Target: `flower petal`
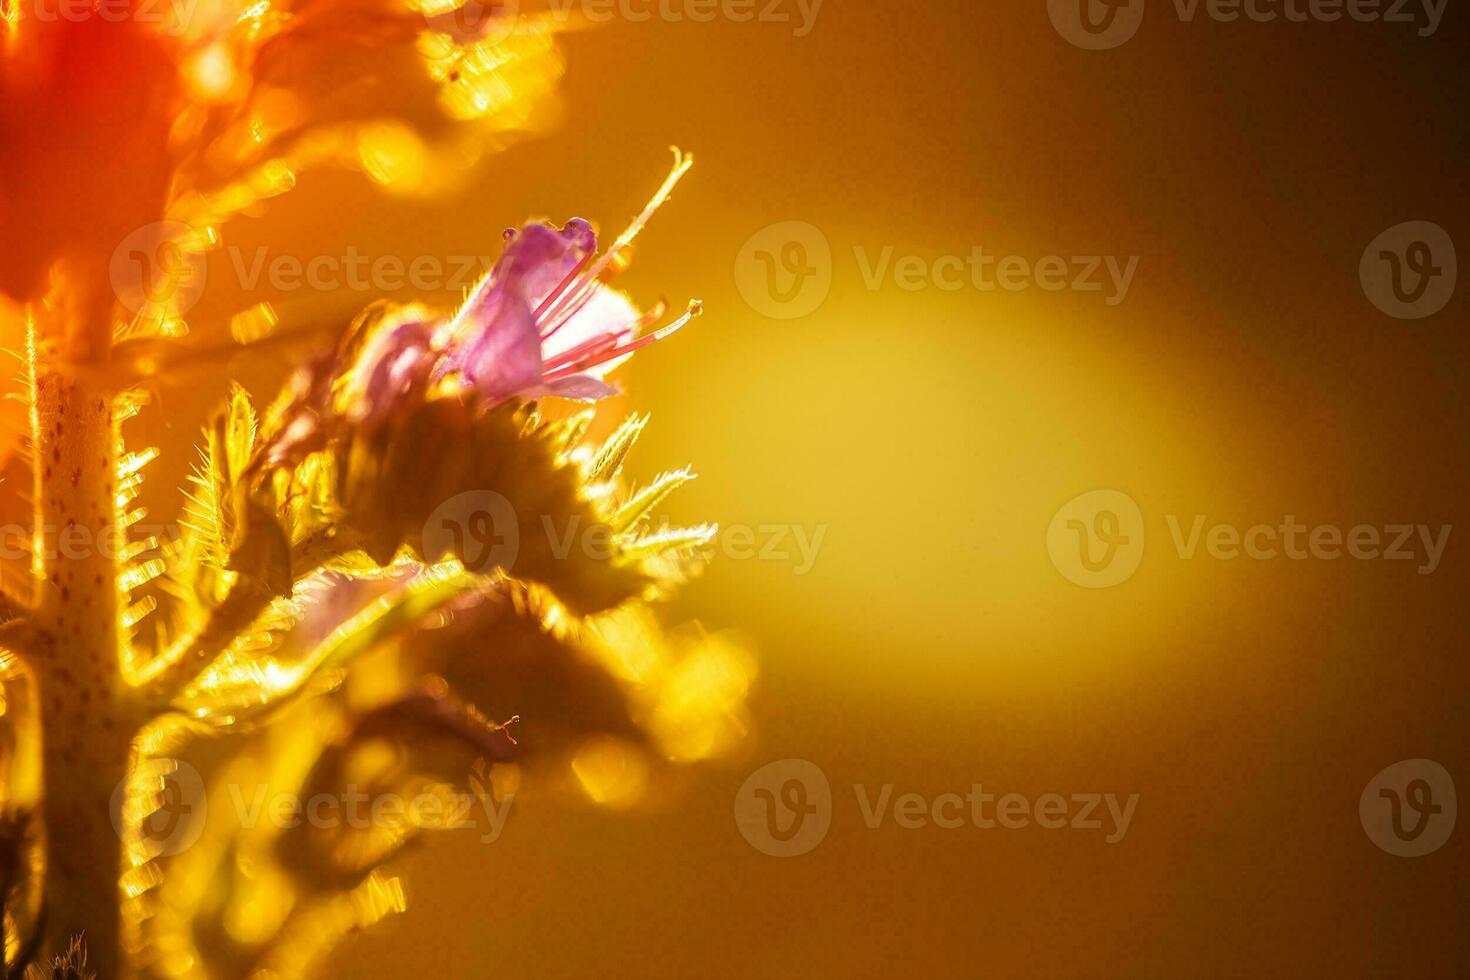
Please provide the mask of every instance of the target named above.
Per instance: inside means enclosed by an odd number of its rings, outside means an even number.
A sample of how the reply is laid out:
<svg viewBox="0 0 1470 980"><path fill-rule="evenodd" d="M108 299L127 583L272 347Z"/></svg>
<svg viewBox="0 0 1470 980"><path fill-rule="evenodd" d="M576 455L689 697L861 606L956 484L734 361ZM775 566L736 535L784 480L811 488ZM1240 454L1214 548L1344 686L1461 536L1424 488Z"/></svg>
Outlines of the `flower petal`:
<svg viewBox="0 0 1470 980"><path fill-rule="evenodd" d="M495 400L506 398L538 385L542 379L541 341L531 306L515 282L508 282L493 291L476 310L477 330L461 344L454 345L440 361L439 374L458 373L482 396Z"/></svg>
<svg viewBox="0 0 1470 980"><path fill-rule="evenodd" d="M527 392L528 396L551 396L583 401L597 401L619 394L618 389L588 375L577 375L556 380Z"/></svg>

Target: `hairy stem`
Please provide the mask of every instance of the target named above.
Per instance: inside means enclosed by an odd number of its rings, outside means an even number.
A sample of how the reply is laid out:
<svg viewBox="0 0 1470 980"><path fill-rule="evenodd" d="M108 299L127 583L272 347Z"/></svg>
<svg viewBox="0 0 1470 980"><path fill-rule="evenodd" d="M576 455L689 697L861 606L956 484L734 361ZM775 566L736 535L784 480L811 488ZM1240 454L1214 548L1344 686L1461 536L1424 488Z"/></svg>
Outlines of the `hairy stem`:
<svg viewBox="0 0 1470 980"><path fill-rule="evenodd" d="M44 809L47 846L45 955L63 952L72 937L84 932L92 964L101 977L119 976L121 842L111 818L111 797L127 773L132 735L119 659L117 562L122 543L116 515L116 443L111 398L105 392L43 362L34 366L34 429L37 523L37 597L32 619L36 630L36 662L43 720Z"/></svg>

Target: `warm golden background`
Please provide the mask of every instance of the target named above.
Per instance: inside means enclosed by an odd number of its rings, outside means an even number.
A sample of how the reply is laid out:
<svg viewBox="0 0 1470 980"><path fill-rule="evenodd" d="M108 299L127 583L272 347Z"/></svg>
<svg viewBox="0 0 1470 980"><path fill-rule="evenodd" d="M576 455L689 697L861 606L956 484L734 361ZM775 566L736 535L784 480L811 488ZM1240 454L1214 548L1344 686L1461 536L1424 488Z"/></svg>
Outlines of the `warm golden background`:
<svg viewBox="0 0 1470 980"><path fill-rule="evenodd" d="M696 775L670 800L619 815L526 793L498 843L438 838L408 869L411 911L341 954L342 977L1455 977L1470 964L1466 828L1430 857L1403 860L1376 849L1359 825L1358 795L1375 772L1403 758L1434 758L1470 793L1466 719L1470 442L1464 283L1446 310L1424 321L1391 320L1368 303L1357 281L1360 254L1379 232L1406 219L1433 220L1470 247L1464 164L1470 119L1463 78L1464 7L1450 9L1434 38L1401 24L1181 23L1170 4L1154 0L1138 37L1114 51L1085 53L1058 37L1041 2L827 0L804 38L783 23L620 21L567 37L562 122L484 165L467 195L430 204L384 199L359 177L319 173L260 217L231 225L232 242L281 254L451 255L493 253L502 228L532 215L589 217L614 232L661 179L670 142L696 152L697 169L651 228L624 283L638 297L704 298L706 319L625 369L626 406L655 416L634 463L644 472L692 461L703 478L674 504L676 518L826 530L815 563L720 559L669 613L747 631L761 656L748 756ZM1166 514L1234 523L1454 524L1441 567L1421 577L1410 562L1179 560L1167 539ZM852 784L937 795L979 783L996 792L1141 795L1127 838L1110 846L1096 832L865 827ZM855 253L962 257L978 244L991 254L1140 256L1126 301L1109 307L1098 293L868 288ZM1053 513L1079 492L1123 489L1141 504L1150 538L1139 573L1116 589L1082 590L1052 568L1044 538ZM835 790L832 832L811 854L783 861L757 852L736 832L731 799L752 768L791 756L821 765ZM827 301L806 317L773 321L745 303L735 281L741 246L764 226L809 221L831 242L833 280ZM220 389L168 394L153 424L186 446ZM367 296L274 297L278 307L356 309ZM214 288L192 320L241 304Z"/></svg>
<svg viewBox="0 0 1470 980"><path fill-rule="evenodd" d="M632 404L655 415L640 461L696 463L703 480L677 502L678 517L828 528L809 574L779 562L720 560L677 609L751 632L761 652L757 740L747 764L705 773L666 811L621 817L524 802L500 843L437 845L415 873L415 906L390 935L365 938L343 959L345 975L402 977L429 965L451 976L1028 977L1457 977L1470 964L1470 866L1463 828L1435 855L1403 860L1376 849L1359 826L1358 795L1376 771L1405 757L1440 760L1468 793L1466 601L1470 419L1464 287L1445 311L1423 322L1394 321L1366 302L1356 275L1367 242L1401 220L1432 219L1468 245L1463 8L1426 40L1405 24L1182 24L1157 2L1134 40L1112 52L1084 53L1057 36L1041 3L829 1L806 38L782 24L617 23L569 39L565 126L502 156L484 173L481 197L431 211L393 209L353 187L320 188L322 234L469 248L524 213L585 214L615 227L656 179L671 140L697 152L697 170L649 232L628 282L635 292L702 295L711 315L627 370ZM857 782L934 795L980 782L998 791L1140 793L1130 834L1115 846L1080 832L866 829L850 787ZM1418 577L1411 563L1178 560L1167 542L1166 513L1224 521L1456 525L1440 569ZM1110 308L1094 293L868 290L854 254L899 254L1140 255L1127 301ZM1043 538L1052 513L1076 493L1118 486L1141 503L1152 538L1139 574L1115 590L1080 590L1050 566ZM813 853L787 861L760 855L735 832L730 801L750 768L790 756L816 761L834 785L833 831ZM733 271L743 243L764 226L789 219L814 223L831 242L835 271L828 301L804 319L771 321L742 302Z"/></svg>

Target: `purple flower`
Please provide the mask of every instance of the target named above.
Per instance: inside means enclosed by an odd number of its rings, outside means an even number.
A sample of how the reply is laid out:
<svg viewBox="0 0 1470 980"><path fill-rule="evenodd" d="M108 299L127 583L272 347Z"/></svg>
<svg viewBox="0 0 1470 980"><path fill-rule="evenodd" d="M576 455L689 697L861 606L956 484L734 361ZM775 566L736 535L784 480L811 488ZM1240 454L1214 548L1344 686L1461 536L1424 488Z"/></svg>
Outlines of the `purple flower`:
<svg viewBox="0 0 1470 980"><path fill-rule="evenodd" d="M673 324L652 330L667 310L662 302L643 315L625 295L606 285L605 279L625 264L629 245L690 166L690 159L676 152L675 168L649 204L607 252L598 255L596 232L587 221L574 217L561 228L537 221L507 233L504 254L452 318L430 322L418 319L420 312L407 310L378 322L360 348L350 372L358 379L349 389L368 404L344 406L352 418L370 417L426 380L459 382L492 405L513 397L557 396L581 400L597 400L617 393L603 378L636 350L672 334L702 311L697 301Z"/></svg>
<svg viewBox="0 0 1470 980"><path fill-rule="evenodd" d="M299 372L284 403L273 412L263 459L271 466L297 460L323 446L337 423L351 424L364 433L374 430L404 404L418 404L438 391L462 391L491 406L516 398L559 397L592 402L617 393L604 377L636 351L669 336L702 312L698 301L667 327L654 328L667 309L662 301L646 314L604 281L625 265L630 244L689 167L691 160L676 151L675 168L649 204L607 252L598 253L596 232L586 220L572 219L562 228L536 221L506 235L507 245L499 261L452 316L436 314L423 307L380 304L365 312L333 355Z"/></svg>
<svg viewBox="0 0 1470 980"><path fill-rule="evenodd" d="M505 253L490 274L482 281L447 327L448 341L435 369L436 377L458 376L470 388L493 403L512 397L557 396L582 400L599 400L617 392L602 379L636 350L673 333L700 312L698 303L670 326L644 334L664 314L664 303L642 315L627 297L601 281L619 251L597 257L595 232L585 220L572 219L562 228L532 222L509 237Z"/></svg>

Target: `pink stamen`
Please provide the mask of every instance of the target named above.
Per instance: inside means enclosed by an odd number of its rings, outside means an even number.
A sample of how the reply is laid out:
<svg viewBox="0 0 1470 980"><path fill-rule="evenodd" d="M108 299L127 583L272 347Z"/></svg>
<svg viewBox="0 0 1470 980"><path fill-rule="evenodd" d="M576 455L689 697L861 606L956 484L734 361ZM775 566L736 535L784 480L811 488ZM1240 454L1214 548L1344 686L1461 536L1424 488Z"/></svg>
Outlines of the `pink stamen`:
<svg viewBox="0 0 1470 980"><path fill-rule="evenodd" d="M676 148L672 148L674 156L674 168L650 201L607 251L600 255L575 285L576 289L570 289L547 311L547 316L557 321L543 337L548 337L563 325L566 319L589 300L595 287L599 284L603 274L630 246L652 216L665 201L693 163L692 156L685 155Z"/></svg>
<svg viewBox="0 0 1470 980"><path fill-rule="evenodd" d="M533 314L534 321L540 323L547 314L548 310L560 299L579 277L594 258L594 253L588 252L567 275L548 295L537 308ZM540 335L543 341L547 339L566 322L566 318L562 318L553 325L551 329Z"/></svg>
<svg viewBox="0 0 1470 980"><path fill-rule="evenodd" d="M590 353L573 363L563 364L567 355L582 352L578 349L557 359L559 366L546 372L543 380L550 382L579 374L606 362L635 352L651 344L669 337L702 313L702 303L696 300L691 302L685 314L673 323L650 334L644 335L622 344ZM604 342L615 335L606 334L581 346L586 347L594 343Z"/></svg>
<svg viewBox="0 0 1470 980"><path fill-rule="evenodd" d="M609 343L616 344L619 337L638 334L662 319L667 309L667 302L661 298L653 309L643 315L631 326L615 332L605 332L575 347L559 353L545 362L544 369L551 370L600 349Z"/></svg>
<svg viewBox="0 0 1470 980"><path fill-rule="evenodd" d="M593 355L602 350L616 347L618 343L618 334L609 332L601 334L551 358L544 363L543 370L548 371L556 370L565 365Z"/></svg>

